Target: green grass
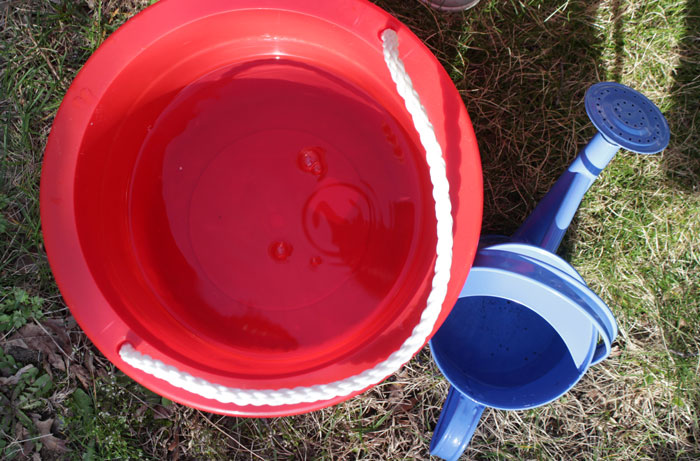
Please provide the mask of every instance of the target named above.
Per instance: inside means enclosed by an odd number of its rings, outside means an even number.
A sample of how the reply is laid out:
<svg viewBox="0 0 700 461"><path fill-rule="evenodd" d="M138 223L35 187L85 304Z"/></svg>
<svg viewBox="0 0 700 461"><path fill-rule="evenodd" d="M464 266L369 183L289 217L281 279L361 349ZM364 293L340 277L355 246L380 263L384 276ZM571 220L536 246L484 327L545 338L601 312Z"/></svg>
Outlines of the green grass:
<svg viewBox="0 0 700 461"><path fill-rule="evenodd" d="M466 455L469 459L508 460L531 459L664 459L700 459L700 189L700 2L693 0L523 0L483 1L465 14L438 14L414 0L383 0L376 2L408 24L442 62L458 88L472 118L482 156L485 185L484 232L512 233L593 133L582 104L586 87L600 80L616 80L641 90L662 108L673 131L670 146L661 156L643 157L621 152L589 191L560 251L616 313L621 330L612 356L589 373L568 395L550 405L522 413L487 410ZM428 459L428 444L448 387L425 351L390 379L362 395L338 406L298 417L252 420L221 417L169 403L117 372L86 339L72 319L54 283L45 256L40 229L38 191L42 154L53 116L78 69L111 32L150 1L131 0L102 2L18 0L0 3L0 379L0 457L19 460L37 454L44 459Z"/></svg>

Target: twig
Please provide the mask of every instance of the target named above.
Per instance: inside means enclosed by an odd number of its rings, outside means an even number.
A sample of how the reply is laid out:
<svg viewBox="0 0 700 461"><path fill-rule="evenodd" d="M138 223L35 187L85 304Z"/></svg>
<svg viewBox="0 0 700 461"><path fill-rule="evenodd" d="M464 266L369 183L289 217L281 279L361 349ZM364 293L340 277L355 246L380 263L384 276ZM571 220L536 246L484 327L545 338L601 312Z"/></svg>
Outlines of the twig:
<svg viewBox="0 0 700 461"><path fill-rule="evenodd" d="M38 44L34 38L29 26L28 24L27 30L28 34L27 34L32 42L36 47L40 54L43 58L47 64L51 72L55 77L57 82L60 82L61 80L58 74L48 58L44 52L44 51Z"/></svg>
<svg viewBox="0 0 700 461"><path fill-rule="evenodd" d="M700 352L690 353L685 353L673 350L674 349L668 349L668 351L675 355L683 358L687 358L696 357L700 356Z"/></svg>
<svg viewBox="0 0 700 461"><path fill-rule="evenodd" d="M48 433L50 434L46 434L29 438L22 440L17 441L13 441L8 444L6 448L8 448L13 445L15 444L19 445L25 442L36 440L43 438L52 436L54 434Z"/></svg>
<svg viewBox="0 0 700 461"><path fill-rule="evenodd" d="M35 321L34 322L51 340L67 359L69 363L73 361L72 359L63 349L56 341L53 337L51 333L49 333L43 325L39 323L37 319L33 317L31 318Z"/></svg>

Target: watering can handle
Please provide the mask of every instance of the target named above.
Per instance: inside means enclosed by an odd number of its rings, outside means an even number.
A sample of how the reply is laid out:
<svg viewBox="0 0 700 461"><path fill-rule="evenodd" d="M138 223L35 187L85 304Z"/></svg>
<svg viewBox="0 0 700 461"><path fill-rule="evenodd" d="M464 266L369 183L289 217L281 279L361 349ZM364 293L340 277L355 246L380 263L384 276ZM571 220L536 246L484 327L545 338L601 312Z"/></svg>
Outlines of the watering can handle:
<svg viewBox="0 0 700 461"><path fill-rule="evenodd" d="M485 407L466 396L451 386L433 435L430 446L430 454L449 461L456 461L465 450L473 436Z"/></svg>
<svg viewBox="0 0 700 461"><path fill-rule="evenodd" d="M433 127L398 54L398 35L394 30L386 29L381 34L384 59L398 92L403 99L424 148L433 190L437 228L436 258L431 290L418 324L414 328L411 334L398 349L382 362L356 375L334 382L290 389L242 389L223 386L193 375L138 351L130 343L123 343L119 349L120 358L133 368L166 381L172 385L205 398L238 405L276 406L328 400L361 391L379 382L397 370L423 347L434 328L446 296L451 272L453 237L452 233L453 219L445 161Z"/></svg>

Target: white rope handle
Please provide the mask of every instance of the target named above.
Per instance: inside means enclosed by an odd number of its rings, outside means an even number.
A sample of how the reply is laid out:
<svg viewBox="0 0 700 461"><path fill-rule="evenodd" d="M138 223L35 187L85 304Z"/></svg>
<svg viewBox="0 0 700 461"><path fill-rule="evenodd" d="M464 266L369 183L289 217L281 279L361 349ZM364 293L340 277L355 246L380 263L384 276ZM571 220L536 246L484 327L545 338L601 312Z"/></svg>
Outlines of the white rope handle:
<svg viewBox="0 0 700 461"><path fill-rule="evenodd" d="M452 261L452 248L453 244L451 206L445 162L432 125L398 54L398 37L395 31L386 28L382 34L384 58L398 92L403 99L424 147L433 189L437 227L436 259L431 291L419 322L401 347L382 362L361 373L335 382L290 389L241 389L215 384L194 376L137 351L128 343L123 344L119 351L121 359L134 368L163 380L174 386L203 397L225 403L233 403L240 406L251 405L257 406L264 405L278 406L327 400L359 391L381 381L397 370L420 350L434 327L446 297Z"/></svg>

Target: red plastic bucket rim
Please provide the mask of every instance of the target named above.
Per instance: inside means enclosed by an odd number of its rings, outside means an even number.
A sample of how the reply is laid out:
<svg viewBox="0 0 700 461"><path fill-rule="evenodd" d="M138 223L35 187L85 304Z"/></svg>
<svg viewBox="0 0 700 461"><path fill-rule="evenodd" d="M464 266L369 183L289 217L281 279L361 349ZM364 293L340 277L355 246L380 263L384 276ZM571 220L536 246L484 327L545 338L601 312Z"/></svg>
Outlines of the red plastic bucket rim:
<svg viewBox="0 0 700 461"><path fill-rule="evenodd" d="M343 0L330 5L313 2L239 0L234 4L221 0L204 4L173 0L165 0L145 10L112 35L90 59L71 86L57 115L46 150L41 188L41 208L43 228L49 260L62 293L78 322L99 349L115 364L134 379L162 395L182 403L205 410L228 414L255 416L287 415L317 409L342 401L360 392L323 401L265 408L226 404L201 398L129 367L119 356L118 350L125 341L133 344L139 349L182 369L221 383L222 376L194 369L172 357L164 357L159 348L136 337L94 281L79 239L74 207L75 169L84 133L100 100L114 80L143 49L175 30L204 18L243 11L278 11L310 16L329 27L341 28L371 44L380 59L382 46L378 34L388 26L397 31L408 70L422 99L429 116L438 129L436 134L441 145L459 153L446 159L447 165L459 179L459 186L451 191L455 217L454 238L454 259L450 283L442 311L433 331L437 330L457 298L474 256L479 233L482 201L480 167L475 137L467 114L457 92L437 60L408 29L382 10L361 0ZM455 113L445 114L447 101L455 105ZM453 118L449 125L458 129L450 132L445 119ZM382 79L390 82L388 72Z"/></svg>

